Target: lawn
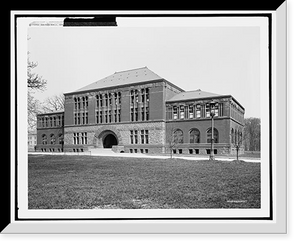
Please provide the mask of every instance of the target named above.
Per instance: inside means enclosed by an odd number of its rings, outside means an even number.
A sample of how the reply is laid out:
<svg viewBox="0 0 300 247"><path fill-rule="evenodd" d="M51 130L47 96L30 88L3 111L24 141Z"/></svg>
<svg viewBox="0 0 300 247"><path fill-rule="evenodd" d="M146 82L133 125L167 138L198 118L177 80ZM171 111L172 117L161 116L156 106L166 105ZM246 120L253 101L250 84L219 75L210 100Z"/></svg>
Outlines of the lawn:
<svg viewBox="0 0 300 247"><path fill-rule="evenodd" d="M128 209L150 209L193 208L260 208L260 164L234 161L230 162L220 161L195 161L179 159L154 159L132 158L82 156L46 155L29 155L28 161L28 199L28 209L100 209L104 208L111 209L117 208Z"/></svg>

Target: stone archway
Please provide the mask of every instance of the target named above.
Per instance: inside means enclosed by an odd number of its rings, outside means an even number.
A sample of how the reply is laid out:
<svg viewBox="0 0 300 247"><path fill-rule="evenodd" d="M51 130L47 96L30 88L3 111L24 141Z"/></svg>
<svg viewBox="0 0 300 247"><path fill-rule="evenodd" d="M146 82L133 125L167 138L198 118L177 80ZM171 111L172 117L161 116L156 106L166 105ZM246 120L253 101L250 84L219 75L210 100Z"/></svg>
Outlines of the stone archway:
<svg viewBox="0 0 300 247"><path fill-rule="evenodd" d="M117 145L118 145L118 141L116 136L115 135L111 133L108 133L104 136L106 137L102 137L103 147L104 148L112 148L112 146Z"/></svg>
<svg viewBox="0 0 300 247"><path fill-rule="evenodd" d="M121 136L119 132L115 127L109 126L103 126L103 127L98 129L95 134L94 139L94 146L100 148L112 148L112 146L118 145L122 145L122 141Z"/></svg>

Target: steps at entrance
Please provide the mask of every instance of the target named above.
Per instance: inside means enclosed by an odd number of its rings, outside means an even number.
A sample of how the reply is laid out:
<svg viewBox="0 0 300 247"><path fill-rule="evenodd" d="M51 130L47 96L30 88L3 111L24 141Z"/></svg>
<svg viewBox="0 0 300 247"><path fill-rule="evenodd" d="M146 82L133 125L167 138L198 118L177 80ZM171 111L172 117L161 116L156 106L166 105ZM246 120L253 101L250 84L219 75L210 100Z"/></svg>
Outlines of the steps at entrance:
<svg viewBox="0 0 300 247"><path fill-rule="evenodd" d="M96 154L110 155L110 154L112 155L117 154L111 150L113 149L107 148L92 148L88 150L91 152L91 155Z"/></svg>

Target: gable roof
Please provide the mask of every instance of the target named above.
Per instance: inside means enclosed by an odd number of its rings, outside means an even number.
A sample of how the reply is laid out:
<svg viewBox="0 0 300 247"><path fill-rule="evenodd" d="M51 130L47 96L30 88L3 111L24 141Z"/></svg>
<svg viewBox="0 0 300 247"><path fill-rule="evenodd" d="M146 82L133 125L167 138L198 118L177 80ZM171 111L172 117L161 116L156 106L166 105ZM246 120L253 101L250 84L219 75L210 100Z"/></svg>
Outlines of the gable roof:
<svg viewBox="0 0 300 247"><path fill-rule="evenodd" d="M167 102L171 102L180 101L196 99L209 98L218 96L222 96L221 95L212 93L199 90L194 90L196 91L188 91L179 93L173 96L171 99L167 100Z"/></svg>
<svg viewBox="0 0 300 247"><path fill-rule="evenodd" d="M97 81L75 91L76 92L86 91L89 90L93 90L118 86L136 83L151 81L156 80L163 79L163 78L159 76L152 71L146 67L144 67L140 68L117 72L100 80Z"/></svg>

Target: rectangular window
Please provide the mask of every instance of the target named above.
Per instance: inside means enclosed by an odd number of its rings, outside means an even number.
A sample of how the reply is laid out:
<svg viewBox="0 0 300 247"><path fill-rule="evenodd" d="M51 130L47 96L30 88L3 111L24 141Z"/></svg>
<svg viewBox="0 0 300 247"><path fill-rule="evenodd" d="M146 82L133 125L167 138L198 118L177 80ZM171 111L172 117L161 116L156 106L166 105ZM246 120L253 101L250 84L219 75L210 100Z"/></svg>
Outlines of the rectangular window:
<svg viewBox="0 0 300 247"><path fill-rule="evenodd" d="M184 106L180 106L180 119L184 119Z"/></svg>
<svg viewBox="0 0 300 247"><path fill-rule="evenodd" d="M135 121L138 121L138 108L136 106L135 111Z"/></svg>
<svg viewBox="0 0 300 247"><path fill-rule="evenodd" d="M131 119L129 120L134 121L134 108L131 108L130 112L131 110Z"/></svg>
<svg viewBox="0 0 300 247"><path fill-rule="evenodd" d="M99 111L96 111L96 123L99 123Z"/></svg>
<svg viewBox="0 0 300 247"><path fill-rule="evenodd" d="M178 117L177 108L175 105L173 108L173 119L177 119Z"/></svg>
<svg viewBox="0 0 300 247"><path fill-rule="evenodd" d="M146 120L149 120L149 107L146 107Z"/></svg>
<svg viewBox="0 0 300 247"><path fill-rule="evenodd" d="M88 112L86 112L86 124L88 124Z"/></svg>
<svg viewBox="0 0 300 247"><path fill-rule="evenodd" d="M77 113L74 113L74 124L77 125Z"/></svg>
<svg viewBox="0 0 300 247"><path fill-rule="evenodd" d="M121 109L118 109L118 122L121 122Z"/></svg>
<svg viewBox="0 0 300 247"><path fill-rule="evenodd" d="M118 121L117 116L117 110L115 108L114 113L114 122L117 122Z"/></svg>
<svg viewBox="0 0 300 247"><path fill-rule="evenodd" d="M134 139L132 138L134 138L133 134L133 130L130 130L130 143L133 144L134 144Z"/></svg>
<svg viewBox="0 0 300 247"><path fill-rule="evenodd" d="M208 104L206 104L205 109L206 114L206 118L210 117L210 105Z"/></svg>
<svg viewBox="0 0 300 247"><path fill-rule="evenodd" d="M82 124L85 124L85 113L83 111L82 116Z"/></svg>
<svg viewBox="0 0 300 247"><path fill-rule="evenodd" d="M80 124L80 113L77 113L77 124Z"/></svg>
<svg viewBox="0 0 300 247"><path fill-rule="evenodd" d="M109 110L109 123L113 122L112 121L112 112L113 111Z"/></svg>
<svg viewBox="0 0 300 247"><path fill-rule="evenodd" d="M189 105L189 116L190 120L192 118L194 118L194 106L193 105Z"/></svg>
<svg viewBox="0 0 300 247"><path fill-rule="evenodd" d="M100 123L103 123L103 115L101 114L103 114L101 110L99 114L99 119Z"/></svg>
<svg viewBox="0 0 300 247"><path fill-rule="evenodd" d="M201 117L201 107L198 103L198 105L196 105L196 117L199 118Z"/></svg>
<svg viewBox="0 0 300 247"><path fill-rule="evenodd" d="M108 123L108 111L105 111L105 123Z"/></svg>
<svg viewBox="0 0 300 247"><path fill-rule="evenodd" d="M141 131L141 144L144 144L145 133L144 132L146 131L142 130Z"/></svg>
<svg viewBox="0 0 300 247"><path fill-rule="evenodd" d="M140 120L145 121L145 114L144 109L146 108L142 107L141 108L141 117L142 119Z"/></svg>
<svg viewBox="0 0 300 247"><path fill-rule="evenodd" d="M134 134L135 144L138 144L138 131L136 130L135 129Z"/></svg>
<svg viewBox="0 0 300 247"><path fill-rule="evenodd" d="M76 145L77 144L76 133L73 133L73 144Z"/></svg>
<svg viewBox="0 0 300 247"><path fill-rule="evenodd" d="M148 144L149 144L149 131L147 130L145 130L145 143Z"/></svg>

